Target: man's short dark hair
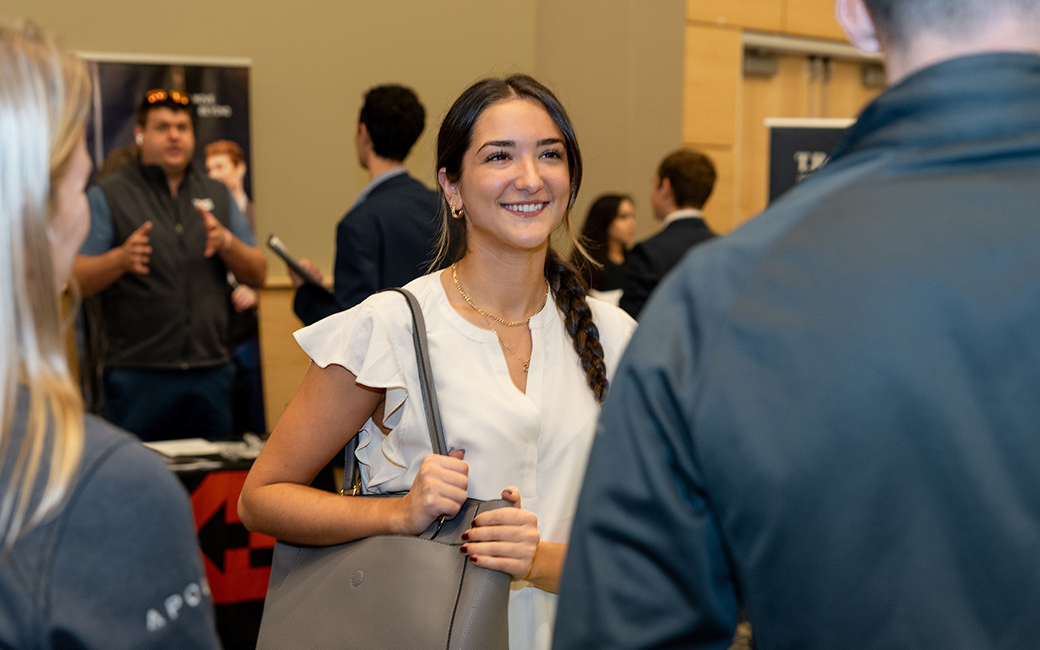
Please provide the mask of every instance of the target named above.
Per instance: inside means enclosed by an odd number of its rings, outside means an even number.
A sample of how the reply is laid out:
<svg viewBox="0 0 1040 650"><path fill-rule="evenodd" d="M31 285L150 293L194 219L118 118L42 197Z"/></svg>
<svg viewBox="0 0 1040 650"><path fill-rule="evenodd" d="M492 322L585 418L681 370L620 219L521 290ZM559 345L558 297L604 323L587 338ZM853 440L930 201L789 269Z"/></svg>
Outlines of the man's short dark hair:
<svg viewBox="0 0 1040 650"><path fill-rule="evenodd" d="M667 177L672 188L676 206L680 208L692 208L701 209L707 201L713 190L716 178L716 170L710 159L702 153L688 149L681 149L670 154L663 159L658 170L658 183Z"/></svg>
<svg viewBox="0 0 1040 650"><path fill-rule="evenodd" d="M147 92L142 98L137 111L137 124L142 127L146 126L148 114L153 110L159 108L167 108L176 112L182 111L187 113L189 118L194 122L194 105L191 101L189 95L184 91L160 89L155 89Z"/></svg>
<svg viewBox="0 0 1040 650"><path fill-rule="evenodd" d="M366 93L358 122L365 125L371 137L374 151L380 157L399 162L404 160L424 129L425 119L425 111L416 94L409 88L398 85L385 85L372 88Z"/></svg>
<svg viewBox="0 0 1040 650"><path fill-rule="evenodd" d="M1001 10L1012 10L1040 17L1040 3L1036 0L865 0L865 4L873 19L878 30L888 42L898 47L907 47L914 35L925 28L954 38L971 34L973 28L986 24L989 17Z"/></svg>

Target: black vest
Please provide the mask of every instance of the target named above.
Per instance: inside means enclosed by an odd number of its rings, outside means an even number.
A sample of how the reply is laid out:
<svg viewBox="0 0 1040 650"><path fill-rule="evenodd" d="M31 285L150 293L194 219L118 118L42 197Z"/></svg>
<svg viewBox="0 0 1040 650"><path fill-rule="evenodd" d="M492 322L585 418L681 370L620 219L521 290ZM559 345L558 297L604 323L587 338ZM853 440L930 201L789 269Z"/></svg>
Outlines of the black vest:
<svg viewBox="0 0 1040 650"><path fill-rule="evenodd" d="M152 250L147 276L128 272L100 294L103 307L107 344L104 359L107 366L184 369L216 365L228 361L230 287L227 281L227 269L218 254L204 259L206 232L203 219L194 207L199 202L226 227L230 227L230 195L223 184L207 178L190 165L176 197L171 196L164 173L159 166L135 163L98 181L111 211L115 245L120 245L147 220L153 223L149 236Z"/></svg>

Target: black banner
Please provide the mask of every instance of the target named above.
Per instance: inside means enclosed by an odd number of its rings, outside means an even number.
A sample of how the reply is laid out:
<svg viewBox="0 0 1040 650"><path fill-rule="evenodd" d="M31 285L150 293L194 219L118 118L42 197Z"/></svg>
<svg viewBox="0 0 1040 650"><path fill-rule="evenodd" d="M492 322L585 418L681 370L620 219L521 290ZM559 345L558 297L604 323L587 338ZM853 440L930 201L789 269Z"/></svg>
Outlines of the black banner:
<svg viewBox="0 0 1040 650"><path fill-rule="evenodd" d="M773 118L766 120L766 125L770 130L769 202L771 203L827 162L830 153L840 141L853 119Z"/></svg>
<svg viewBox="0 0 1040 650"><path fill-rule="evenodd" d="M84 53L82 57L88 61L95 86L93 106L87 133L87 144L96 168L100 168L109 156L133 145L137 107L147 91L156 88L180 90L189 94L195 106L195 164L204 165L204 146L218 140L231 140L242 148L247 169L244 185L247 195L253 196L249 171L251 167L249 84L249 64L134 62L114 59L119 57Z"/></svg>

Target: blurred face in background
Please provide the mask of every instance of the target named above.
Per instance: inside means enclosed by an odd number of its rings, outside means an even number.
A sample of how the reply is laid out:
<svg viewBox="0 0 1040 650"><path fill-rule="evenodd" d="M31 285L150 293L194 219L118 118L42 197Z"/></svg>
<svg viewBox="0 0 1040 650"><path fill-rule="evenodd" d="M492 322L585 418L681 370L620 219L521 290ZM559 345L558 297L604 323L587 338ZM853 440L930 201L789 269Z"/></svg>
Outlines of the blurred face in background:
<svg viewBox="0 0 1040 650"><path fill-rule="evenodd" d="M86 148L85 139L81 137L74 151L64 174L57 182L52 191L54 198L50 223L50 237L58 291L65 285L69 278L73 261L88 234L90 223L90 215L85 190L92 165Z"/></svg>
<svg viewBox="0 0 1040 650"><path fill-rule="evenodd" d="M634 204L627 199L623 199L619 204L618 210L616 216L610 224L607 233L609 241L618 242L627 250L635 243L636 227Z"/></svg>
<svg viewBox="0 0 1040 650"><path fill-rule="evenodd" d="M135 131L140 137L139 147L142 163L158 165L168 174L176 175L182 173L190 162L194 153L195 142L191 118L187 111L175 110L165 107L156 107L148 112L144 126L135 127Z"/></svg>
<svg viewBox="0 0 1040 650"><path fill-rule="evenodd" d="M654 215L657 220L662 221L674 210L674 206L671 200L671 189L670 182L667 182L655 174L651 191L651 205Z"/></svg>
<svg viewBox="0 0 1040 650"><path fill-rule="evenodd" d="M235 165L228 154L219 153L211 155L206 158L206 167L207 175L212 179L220 181L232 191L236 191L241 187L245 172L245 165L242 163Z"/></svg>

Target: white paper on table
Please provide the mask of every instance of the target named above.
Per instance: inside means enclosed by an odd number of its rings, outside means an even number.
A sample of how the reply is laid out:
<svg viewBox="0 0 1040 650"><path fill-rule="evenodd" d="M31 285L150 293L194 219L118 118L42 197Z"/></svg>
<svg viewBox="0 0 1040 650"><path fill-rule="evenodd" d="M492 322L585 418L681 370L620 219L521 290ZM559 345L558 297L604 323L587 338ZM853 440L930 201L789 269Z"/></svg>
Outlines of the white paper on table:
<svg viewBox="0 0 1040 650"><path fill-rule="evenodd" d="M143 443L146 447L172 458L220 455L221 447L216 443L200 438L190 438L188 439L148 442Z"/></svg>

